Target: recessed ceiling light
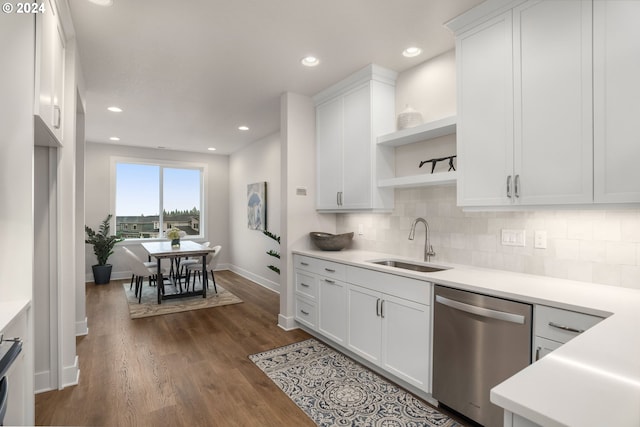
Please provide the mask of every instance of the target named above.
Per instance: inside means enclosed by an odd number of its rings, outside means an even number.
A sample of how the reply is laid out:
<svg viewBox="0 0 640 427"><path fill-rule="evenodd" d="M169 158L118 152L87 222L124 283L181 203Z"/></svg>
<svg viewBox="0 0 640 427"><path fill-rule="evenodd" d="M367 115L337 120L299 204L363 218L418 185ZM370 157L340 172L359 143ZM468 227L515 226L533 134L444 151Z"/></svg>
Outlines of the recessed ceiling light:
<svg viewBox="0 0 640 427"><path fill-rule="evenodd" d="M110 6L113 4L113 0L89 0L90 2L100 6Z"/></svg>
<svg viewBox="0 0 640 427"><path fill-rule="evenodd" d="M238 130L245 131L249 130L249 127L245 125L241 125L243 126L239 126L238 129Z"/></svg>
<svg viewBox="0 0 640 427"><path fill-rule="evenodd" d="M110 137L109 140L114 141L120 141L120 139L121 138L117 137L113 136L115 137Z"/></svg>
<svg viewBox="0 0 640 427"><path fill-rule="evenodd" d="M414 57L419 55L423 52L422 51L420 48L416 47L409 47L405 49L402 54L406 57Z"/></svg>
<svg viewBox="0 0 640 427"><path fill-rule="evenodd" d="M309 67L314 67L318 65L320 61L317 57L313 56L307 56L301 59L302 66L303 65Z"/></svg>
<svg viewBox="0 0 640 427"><path fill-rule="evenodd" d="M211 151L216 151L216 148L212 147L209 147L208 150Z"/></svg>
<svg viewBox="0 0 640 427"><path fill-rule="evenodd" d="M122 109L116 106L111 106L107 108L107 110L112 112L116 112L118 113L123 111Z"/></svg>

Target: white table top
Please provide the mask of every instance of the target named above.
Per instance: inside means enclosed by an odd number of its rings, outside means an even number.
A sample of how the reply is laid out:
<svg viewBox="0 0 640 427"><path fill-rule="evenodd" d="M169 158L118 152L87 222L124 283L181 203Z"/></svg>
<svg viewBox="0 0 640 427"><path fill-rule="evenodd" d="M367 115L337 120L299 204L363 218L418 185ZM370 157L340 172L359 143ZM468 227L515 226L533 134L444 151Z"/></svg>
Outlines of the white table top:
<svg viewBox="0 0 640 427"><path fill-rule="evenodd" d="M213 248L188 240L181 240L180 247L172 247L171 241L147 242L141 244L150 255L157 258L162 258L182 256L204 255L210 252L213 252Z"/></svg>
<svg viewBox="0 0 640 427"><path fill-rule="evenodd" d="M309 251L293 251L300 254L456 287L462 289L536 304L540 304L597 315L607 318L553 352L492 389L491 400L500 406L544 426L595 426L640 427L640 291L632 289L458 265L435 263L454 268L432 273L415 272L374 264L368 261L384 258L408 260L394 255L351 250L337 252Z"/></svg>

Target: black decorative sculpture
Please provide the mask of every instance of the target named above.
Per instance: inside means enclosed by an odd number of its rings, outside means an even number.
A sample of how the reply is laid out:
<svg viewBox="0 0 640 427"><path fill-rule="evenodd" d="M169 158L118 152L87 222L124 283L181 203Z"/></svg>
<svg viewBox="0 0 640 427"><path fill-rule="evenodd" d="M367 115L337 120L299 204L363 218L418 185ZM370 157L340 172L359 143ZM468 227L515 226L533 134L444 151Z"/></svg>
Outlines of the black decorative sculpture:
<svg viewBox="0 0 640 427"><path fill-rule="evenodd" d="M432 165L431 173L433 173L437 162L448 160L449 162L449 167L448 171L452 171L451 170L455 171L456 170L453 162L454 158L458 157L456 155L452 155L452 156L443 157L439 158L435 158L423 161L420 162L419 167L420 168L426 163L431 163Z"/></svg>

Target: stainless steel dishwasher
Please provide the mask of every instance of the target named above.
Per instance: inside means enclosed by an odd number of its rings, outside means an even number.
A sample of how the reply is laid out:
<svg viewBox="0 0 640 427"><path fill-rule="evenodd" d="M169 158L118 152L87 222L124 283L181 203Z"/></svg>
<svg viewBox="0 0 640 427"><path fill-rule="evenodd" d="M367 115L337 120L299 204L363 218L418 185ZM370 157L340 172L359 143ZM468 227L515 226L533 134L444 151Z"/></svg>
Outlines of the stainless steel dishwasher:
<svg viewBox="0 0 640 427"><path fill-rule="evenodd" d="M445 287L437 285L435 289L433 349L433 375L432 396L446 406L485 426L503 426L503 409L489 402L490 389L530 364L531 356L531 329L532 305Z"/></svg>

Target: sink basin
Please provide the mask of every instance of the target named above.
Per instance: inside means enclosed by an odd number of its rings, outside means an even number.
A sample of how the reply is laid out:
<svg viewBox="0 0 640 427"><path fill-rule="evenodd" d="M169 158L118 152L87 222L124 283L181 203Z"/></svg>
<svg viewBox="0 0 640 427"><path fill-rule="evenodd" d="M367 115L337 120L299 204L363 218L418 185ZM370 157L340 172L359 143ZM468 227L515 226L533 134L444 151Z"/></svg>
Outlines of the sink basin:
<svg viewBox="0 0 640 427"><path fill-rule="evenodd" d="M370 261L371 263L397 268L415 271L422 272L436 272L445 270L448 268L427 265L402 261L394 260L388 260L378 260Z"/></svg>

